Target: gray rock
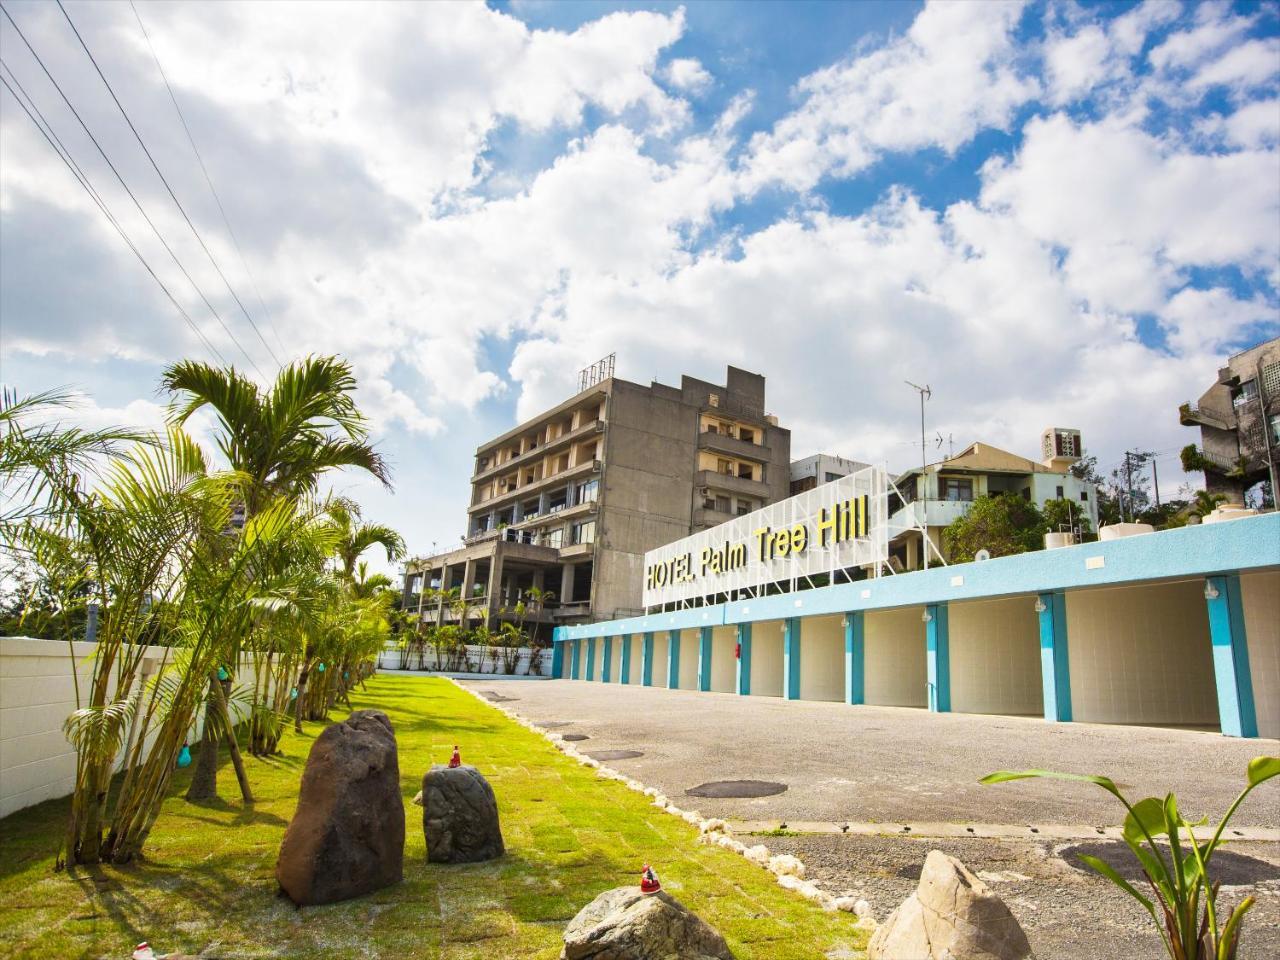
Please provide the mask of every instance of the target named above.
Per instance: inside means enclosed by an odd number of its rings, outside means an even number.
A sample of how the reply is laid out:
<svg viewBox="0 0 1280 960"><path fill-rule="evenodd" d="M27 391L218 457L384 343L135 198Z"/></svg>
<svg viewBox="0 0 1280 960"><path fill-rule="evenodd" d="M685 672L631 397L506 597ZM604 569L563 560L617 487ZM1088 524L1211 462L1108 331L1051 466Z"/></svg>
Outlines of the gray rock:
<svg viewBox="0 0 1280 960"><path fill-rule="evenodd" d="M648 895L642 894L636 885L608 890L598 896L578 913L566 928L561 960L733 960L733 955L722 936L714 929L665 892Z"/></svg>
<svg viewBox="0 0 1280 960"><path fill-rule="evenodd" d="M380 711L365 710L352 713L347 720L327 727L312 745L302 777L298 804L281 846L275 873L282 889L298 906L328 903L357 897L402 880L406 814L400 788L396 741L390 719Z"/></svg>
<svg viewBox="0 0 1280 960"><path fill-rule="evenodd" d="M959 861L937 850L928 853L916 891L893 912L871 939L867 960L1024 960L1031 952L1025 933L1002 900Z"/></svg>
<svg viewBox="0 0 1280 960"><path fill-rule="evenodd" d="M445 863L479 862L502 856L505 852L494 792L485 778L475 767L467 765L451 768L436 764L424 775L421 794L423 798L423 823L428 862Z"/></svg>

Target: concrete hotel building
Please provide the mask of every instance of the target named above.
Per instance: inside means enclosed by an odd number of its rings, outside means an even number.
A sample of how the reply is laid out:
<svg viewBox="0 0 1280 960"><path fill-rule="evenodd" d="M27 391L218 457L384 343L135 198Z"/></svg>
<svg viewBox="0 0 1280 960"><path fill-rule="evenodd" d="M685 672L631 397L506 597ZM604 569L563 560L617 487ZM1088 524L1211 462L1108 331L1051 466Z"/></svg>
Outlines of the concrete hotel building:
<svg viewBox="0 0 1280 960"><path fill-rule="evenodd" d="M477 450L463 545L456 550L412 561L406 566L405 608L434 623L457 622L459 604L428 600L424 587L443 592L456 588L466 601L466 619L494 623L531 587L551 592L556 598L526 624L547 641L549 625L608 619L640 613L643 556L645 551L789 496L790 433L765 411L765 377L729 366L723 386L684 375L678 388L655 382L647 386L609 376L548 411L481 445Z"/></svg>

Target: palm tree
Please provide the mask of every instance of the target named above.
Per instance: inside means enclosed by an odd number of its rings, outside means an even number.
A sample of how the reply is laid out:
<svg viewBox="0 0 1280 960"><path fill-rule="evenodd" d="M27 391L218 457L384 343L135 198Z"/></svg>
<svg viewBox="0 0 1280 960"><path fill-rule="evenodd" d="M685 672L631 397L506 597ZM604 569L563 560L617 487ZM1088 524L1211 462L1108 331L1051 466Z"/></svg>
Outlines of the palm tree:
<svg viewBox="0 0 1280 960"><path fill-rule="evenodd" d="M359 506L351 500L344 498L336 498L329 503L328 512L335 526L338 538L338 544L335 551L344 580L352 581L360 556L374 546L381 545L385 550L388 562L393 562L402 558L405 553L405 544L399 533L387 525L374 523L363 523Z"/></svg>
<svg viewBox="0 0 1280 960"><path fill-rule="evenodd" d="M252 514L275 494L295 496L314 491L322 473L334 468L355 467L368 471L389 487L390 473L383 457L369 444L365 419L353 399L356 381L349 364L334 357L309 357L284 367L266 392L237 370L188 360L172 364L162 375L162 386L174 395L170 414L172 422L181 425L206 405L215 412L220 426L219 447L233 469L245 475L245 512Z"/></svg>

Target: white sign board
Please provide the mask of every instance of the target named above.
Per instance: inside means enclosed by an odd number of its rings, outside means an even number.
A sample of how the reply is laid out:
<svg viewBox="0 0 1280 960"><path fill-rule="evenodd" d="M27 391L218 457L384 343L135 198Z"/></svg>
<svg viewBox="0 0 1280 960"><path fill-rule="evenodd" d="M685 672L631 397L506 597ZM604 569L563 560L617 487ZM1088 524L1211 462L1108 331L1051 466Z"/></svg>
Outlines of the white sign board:
<svg viewBox="0 0 1280 960"><path fill-rule="evenodd" d="M788 582L849 567L878 565L888 559L888 477L883 467L870 467L645 553L643 603L649 609L668 604L687 604L734 591L750 591L772 582Z"/></svg>

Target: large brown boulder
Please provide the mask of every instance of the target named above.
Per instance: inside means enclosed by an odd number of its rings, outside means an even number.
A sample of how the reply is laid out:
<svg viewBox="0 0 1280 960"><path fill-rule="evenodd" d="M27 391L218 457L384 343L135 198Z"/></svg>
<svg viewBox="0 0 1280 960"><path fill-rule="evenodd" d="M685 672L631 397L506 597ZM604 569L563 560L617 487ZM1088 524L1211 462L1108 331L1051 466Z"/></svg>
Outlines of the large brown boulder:
<svg viewBox="0 0 1280 960"><path fill-rule="evenodd" d="M868 949L868 960L1024 960L1031 952L1025 933L1002 900L955 858L934 849L928 854L916 891L894 911L873 936Z"/></svg>
<svg viewBox="0 0 1280 960"><path fill-rule="evenodd" d="M352 713L347 720L327 727L313 743L302 777L299 802L280 849L275 875L283 890L298 906L328 903L353 898L402 880L406 816L400 789L396 741L390 719L381 711L365 710Z"/></svg>
<svg viewBox="0 0 1280 960"><path fill-rule="evenodd" d="M422 787L423 823L428 862L445 863L479 862L502 856L505 851L494 792L484 776L473 766L463 765L453 768L434 764L423 777Z"/></svg>
<svg viewBox="0 0 1280 960"><path fill-rule="evenodd" d="M645 895L635 885L606 890L580 911L565 930L562 960L733 960L733 955L722 936L713 928L665 892Z"/></svg>

